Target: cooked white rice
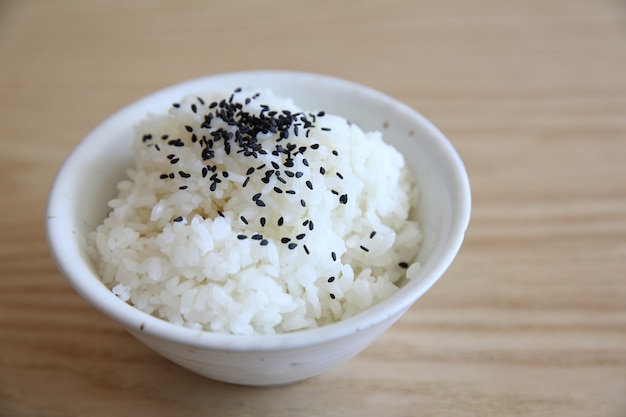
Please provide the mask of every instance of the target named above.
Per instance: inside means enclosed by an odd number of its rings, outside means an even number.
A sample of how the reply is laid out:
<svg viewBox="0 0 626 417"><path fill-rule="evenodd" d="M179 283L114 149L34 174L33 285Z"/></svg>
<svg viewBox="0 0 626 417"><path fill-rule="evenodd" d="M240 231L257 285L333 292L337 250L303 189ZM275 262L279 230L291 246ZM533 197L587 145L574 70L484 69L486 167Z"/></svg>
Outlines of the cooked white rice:
<svg viewBox="0 0 626 417"><path fill-rule="evenodd" d="M419 266L415 261L421 236L418 224L408 216L418 197L414 182L401 154L391 146L384 143L380 132L365 132L341 117L298 108L290 99L278 98L269 91L237 91L186 97L159 115L150 114L138 124L134 147L136 165L118 185L119 195L110 202L111 213L90 237L92 255L105 284L120 298L145 312L178 325L216 332L241 335L281 333L317 327L351 317L396 292L401 281L414 277Z"/></svg>

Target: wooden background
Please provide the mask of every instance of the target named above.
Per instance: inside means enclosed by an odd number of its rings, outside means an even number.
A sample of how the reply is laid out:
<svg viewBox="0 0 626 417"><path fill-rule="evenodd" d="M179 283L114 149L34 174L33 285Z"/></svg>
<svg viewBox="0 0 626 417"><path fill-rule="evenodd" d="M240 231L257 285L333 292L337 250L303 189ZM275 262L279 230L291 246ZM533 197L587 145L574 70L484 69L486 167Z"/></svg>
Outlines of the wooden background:
<svg viewBox="0 0 626 417"><path fill-rule="evenodd" d="M331 416L626 416L626 3L622 0L370 0L361 2L252 0L242 1L0 0L0 416ZM257 389L227 385L196 376L156 355L82 300L61 277L47 251L44 232L45 202L53 176L67 154L90 129L118 108L150 92L187 79L225 71L267 68L292 69L325 73L363 83L401 99L435 122L456 146L467 166L473 189L473 217L464 247L449 272L400 322L354 360L317 378L283 388Z"/></svg>

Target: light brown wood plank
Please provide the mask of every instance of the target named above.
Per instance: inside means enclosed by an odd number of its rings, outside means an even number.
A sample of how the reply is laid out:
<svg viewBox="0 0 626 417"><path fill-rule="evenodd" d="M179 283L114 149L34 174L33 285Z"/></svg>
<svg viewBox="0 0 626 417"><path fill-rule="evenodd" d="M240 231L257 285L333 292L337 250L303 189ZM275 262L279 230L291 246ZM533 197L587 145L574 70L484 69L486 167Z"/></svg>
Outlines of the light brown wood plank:
<svg viewBox="0 0 626 417"><path fill-rule="evenodd" d="M369 0L361 2L299 1L168 2L4 0L0 8L0 416L274 416L520 416L626 416L626 6L618 0L445 1ZM352 361L316 378L283 388L255 389L222 384L197 376L159 357L81 299L63 279L47 251L44 228L46 198L52 179L66 155L91 128L120 107L152 91L183 80L220 72L258 68L281 68L325 73L364 83L405 101L435 122L459 150L469 172L473 194L473 215L466 242L451 269L394 327Z"/></svg>

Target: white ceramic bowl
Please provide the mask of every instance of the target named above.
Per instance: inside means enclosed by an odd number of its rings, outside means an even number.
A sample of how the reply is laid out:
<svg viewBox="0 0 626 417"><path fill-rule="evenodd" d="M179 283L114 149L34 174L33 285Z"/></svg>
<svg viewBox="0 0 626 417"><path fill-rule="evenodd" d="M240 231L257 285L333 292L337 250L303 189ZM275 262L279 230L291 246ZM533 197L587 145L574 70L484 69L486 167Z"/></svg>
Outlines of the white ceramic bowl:
<svg viewBox="0 0 626 417"><path fill-rule="evenodd" d="M49 247L60 269L74 289L96 308L125 326L132 335L167 358L197 373L217 380L246 385L272 385L289 383L317 375L349 359L365 348L405 313L409 307L437 281L451 264L461 245L470 217L470 187L463 163L449 142L435 126L412 109L388 96L364 86L340 79L315 74L279 71L251 71L210 76L182 83L154 93L124 108L104 121L85 137L64 162L53 184L48 203L47 232ZM396 294L355 317L320 328L276 336L237 336L198 331L174 325L140 311L121 300L102 284L94 266L85 251L85 238L107 215L107 203L116 193L115 184L125 176L125 168L131 165L131 142L134 124L151 111L162 111L186 94L220 88L233 89L237 87L270 87L278 96L291 97L303 109L320 109L342 116L366 130L382 130L385 140L401 151L416 174L421 195L418 212L423 234L423 243L418 259L423 265L418 279L411 280Z"/></svg>

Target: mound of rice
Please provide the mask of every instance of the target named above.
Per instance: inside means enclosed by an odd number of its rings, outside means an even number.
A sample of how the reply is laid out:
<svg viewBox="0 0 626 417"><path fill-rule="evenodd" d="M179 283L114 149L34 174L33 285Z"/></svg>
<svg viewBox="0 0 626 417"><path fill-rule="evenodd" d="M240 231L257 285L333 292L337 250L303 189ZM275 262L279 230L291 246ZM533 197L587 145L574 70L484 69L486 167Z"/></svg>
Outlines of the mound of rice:
<svg viewBox="0 0 626 417"><path fill-rule="evenodd" d="M277 97L270 90L236 91L186 97L159 115L150 114L138 124L134 144L135 166L118 185L119 196L110 202L111 213L90 237L90 252L106 285L119 297L139 309L175 324L201 330L241 335L282 333L317 327L351 317L394 293L402 281L416 276L419 264L415 262L421 236L418 224L408 217L417 200L417 189L399 151L384 143L380 132L367 132L337 116L301 109L289 99Z"/></svg>

